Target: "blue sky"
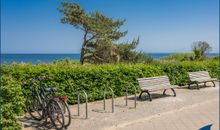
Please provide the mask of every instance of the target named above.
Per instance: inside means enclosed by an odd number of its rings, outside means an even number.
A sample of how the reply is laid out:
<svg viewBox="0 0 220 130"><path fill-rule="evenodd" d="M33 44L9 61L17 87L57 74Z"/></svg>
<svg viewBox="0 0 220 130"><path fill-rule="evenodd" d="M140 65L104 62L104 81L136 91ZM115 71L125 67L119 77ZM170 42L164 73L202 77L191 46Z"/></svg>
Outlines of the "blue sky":
<svg viewBox="0 0 220 130"><path fill-rule="evenodd" d="M148 53L157 52L190 52L192 42L200 40L209 42L212 47L212 52L219 52L219 0L108 0L71 0L78 3L86 10L90 12L93 11L99 11L107 16L115 18L126 19L126 22L120 30L128 30L128 34L119 41L129 41L136 37L140 36L140 43L137 49ZM79 53L81 48L83 32L74 28L70 25L60 23L60 19L63 15L58 12L56 8L61 6L58 0L1 0L1 52L4 53Z"/></svg>

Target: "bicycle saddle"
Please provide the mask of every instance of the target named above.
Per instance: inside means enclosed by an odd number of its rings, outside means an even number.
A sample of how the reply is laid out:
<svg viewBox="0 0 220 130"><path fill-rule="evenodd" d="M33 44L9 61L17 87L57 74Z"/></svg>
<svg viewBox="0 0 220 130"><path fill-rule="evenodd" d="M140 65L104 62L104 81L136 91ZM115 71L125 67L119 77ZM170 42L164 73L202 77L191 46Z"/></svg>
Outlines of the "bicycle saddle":
<svg viewBox="0 0 220 130"><path fill-rule="evenodd" d="M56 91L57 89L58 88L53 86L51 87L41 87L46 91Z"/></svg>

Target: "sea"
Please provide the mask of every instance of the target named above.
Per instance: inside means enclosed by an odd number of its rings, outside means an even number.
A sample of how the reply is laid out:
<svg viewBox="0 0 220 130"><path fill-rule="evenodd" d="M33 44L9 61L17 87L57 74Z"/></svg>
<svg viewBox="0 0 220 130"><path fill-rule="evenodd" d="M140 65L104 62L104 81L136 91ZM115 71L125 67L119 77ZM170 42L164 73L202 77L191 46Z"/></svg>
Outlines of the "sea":
<svg viewBox="0 0 220 130"><path fill-rule="evenodd" d="M79 61L80 57L80 54L1 54L1 64L10 64L15 62L18 63L30 63L34 64L39 63L49 63L57 60L61 60L65 58L68 58L74 60ZM150 55L154 60L159 60L160 58L174 54L176 53L146 53L146 55ZM209 53L208 56L219 56L219 53Z"/></svg>

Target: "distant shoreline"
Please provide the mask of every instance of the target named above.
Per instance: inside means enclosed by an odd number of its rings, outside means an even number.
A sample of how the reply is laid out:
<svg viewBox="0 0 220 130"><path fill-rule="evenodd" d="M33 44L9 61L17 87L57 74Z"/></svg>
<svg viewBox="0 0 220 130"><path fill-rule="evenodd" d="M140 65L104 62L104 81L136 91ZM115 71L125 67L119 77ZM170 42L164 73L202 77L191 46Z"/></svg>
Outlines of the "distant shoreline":
<svg viewBox="0 0 220 130"><path fill-rule="evenodd" d="M43 55L41 54L48 55L52 55L50 54L57 55L62 54L66 55L70 55L75 54L79 55L81 53L1 53L1 55L12 54L20 55L23 54L38 55ZM191 52L149 52L151 53L143 52L146 54L182 54L193 53ZM220 54L219 52L213 52L211 53L207 53L210 54Z"/></svg>
<svg viewBox="0 0 220 130"><path fill-rule="evenodd" d="M23 62L28 63L34 63L32 64L41 63L49 63L57 60L61 60L66 58L70 58L68 59L79 61L80 57L80 54L20 54L4 53L6 54L1 54L1 64L10 64L14 62L21 63ZM146 53L144 54L149 55L155 60L159 60L160 58L168 56L174 54L178 54L176 53ZM219 56L219 53L209 53L208 56Z"/></svg>

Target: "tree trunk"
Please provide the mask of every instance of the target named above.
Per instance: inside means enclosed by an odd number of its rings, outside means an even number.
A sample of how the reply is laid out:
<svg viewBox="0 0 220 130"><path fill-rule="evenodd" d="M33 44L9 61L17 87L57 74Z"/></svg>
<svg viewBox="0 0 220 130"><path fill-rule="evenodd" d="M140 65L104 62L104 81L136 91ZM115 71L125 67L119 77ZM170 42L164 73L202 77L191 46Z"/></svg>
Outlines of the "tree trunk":
<svg viewBox="0 0 220 130"><path fill-rule="evenodd" d="M83 37L83 42L81 50L80 58L80 62L83 66L84 63L84 60L85 48L87 40L86 41L87 33L88 33L86 29L85 31L84 38Z"/></svg>

